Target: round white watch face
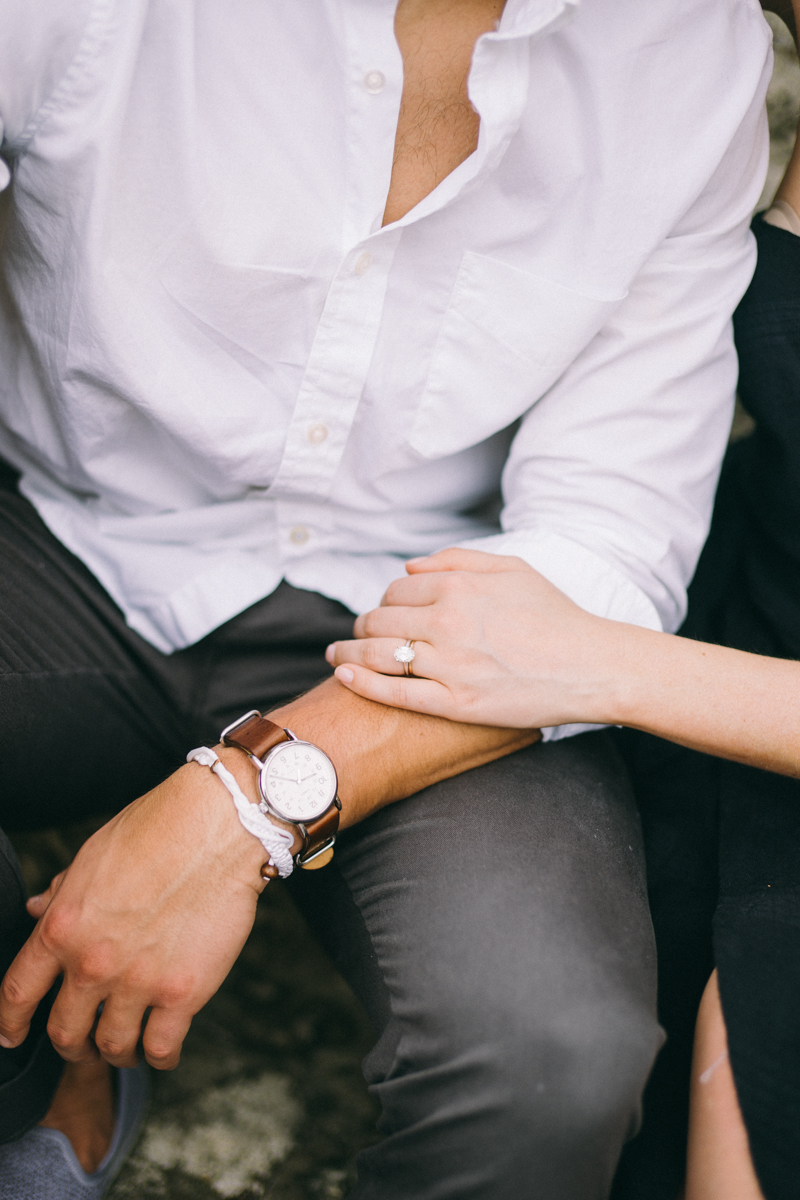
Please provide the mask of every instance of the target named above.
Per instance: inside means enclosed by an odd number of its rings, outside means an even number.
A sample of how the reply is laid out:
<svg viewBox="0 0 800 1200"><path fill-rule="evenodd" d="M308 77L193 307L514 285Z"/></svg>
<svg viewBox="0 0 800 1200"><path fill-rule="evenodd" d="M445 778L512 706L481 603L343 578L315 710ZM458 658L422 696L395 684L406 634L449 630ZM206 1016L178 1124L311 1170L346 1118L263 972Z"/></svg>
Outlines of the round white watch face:
<svg viewBox="0 0 800 1200"><path fill-rule="evenodd" d="M291 741L280 746L271 752L261 772L262 790L269 805L282 817L293 822L307 822L321 815L331 804L337 794L337 777L332 762L323 751L309 742Z"/></svg>

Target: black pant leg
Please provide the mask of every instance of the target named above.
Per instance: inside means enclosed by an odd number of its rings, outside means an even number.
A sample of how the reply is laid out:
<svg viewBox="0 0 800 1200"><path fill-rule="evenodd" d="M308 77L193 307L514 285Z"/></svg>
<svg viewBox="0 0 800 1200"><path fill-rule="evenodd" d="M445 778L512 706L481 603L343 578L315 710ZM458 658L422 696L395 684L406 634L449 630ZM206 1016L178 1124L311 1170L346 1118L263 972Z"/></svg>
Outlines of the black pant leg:
<svg viewBox="0 0 800 1200"><path fill-rule="evenodd" d="M28 1037L23 1045L13 1050L0 1049L0 1143L10 1140L24 1132L45 1115L63 1069L63 1062L53 1048L45 1031L49 1005L42 1005L36 1015ZM16 855L5 834L0 829L0 979L3 976L32 929L34 923L25 910L25 888Z"/></svg>
<svg viewBox="0 0 800 1200"><path fill-rule="evenodd" d="M126 626L122 614L91 573L55 539L30 505L12 486L0 487L0 827L17 830L74 822L94 814L116 811L161 780L179 765L191 736L180 702L183 663L159 654ZM171 695L164 682L170 672L176 679Z"/></svg>
<svg viewBox="0 0 800 1200"><path fill-rule="evenodd" d="M689 1114L689 1088L695 1024L700 999L714 966L712 943L712 921L718 898L718 830L719 760L635 731L621 730L616 736L628 762L642 818L650 902L658 955L658 1013L668 1039L658 1058L644 1096L642 1130L624 1150L613 1191L613 1200L675 1200L684 1184Z"/></svg>
<svg viewBox="0 0 800 1200"><path fill-rule="evenodd" d="M73 822L90 815L117 810L157 783L178 765L190 738L176 696L180 690L179 679L171 695L159 660L168 661L126 628L122 615L93 576L49 533L30 504L17 492L13 476L0 478L0 825L16 830ZM0 1049L0 1142L20 1135L42 1118L50 1103L63 1067L46 1034L49 999L40 1005L25 1043L12 1051ZM0 979L33 927L26 913L24 886L14 850L0 830Z"/></svg>
<svg viewBox="0 0 800 1200"><path fill-rule="evenodd" d="M723 763L722 768L720 859L720 902L714 920L714 947L732 1070L757 1176L766 1200L796 1200L800 1187L800 1024L797 1014L800 988L800 890L797 885L800 856L800 780L772 774L734 763Z"/></svg>

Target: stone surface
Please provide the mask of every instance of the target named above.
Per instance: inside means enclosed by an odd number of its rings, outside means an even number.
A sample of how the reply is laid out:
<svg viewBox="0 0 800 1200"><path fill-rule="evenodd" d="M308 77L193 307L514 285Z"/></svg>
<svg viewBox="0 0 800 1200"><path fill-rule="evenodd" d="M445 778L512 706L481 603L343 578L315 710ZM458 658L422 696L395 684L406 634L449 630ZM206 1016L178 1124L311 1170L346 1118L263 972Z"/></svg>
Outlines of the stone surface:
<svg viewBox="0 0 800 1200"><path fill-rule="evenodd" d="M353 1161L358 1149L375 1141L376 1107L366 1091L358 1064L370 1046L370 1031L360 1006L312 938L280 885L270 884L261 902L252 935L224 986L194 1021L179 1068L174 1073L154 1075L153 1105L144 1135L112 1191L110 1200L251 1200L341 1200L355 1181ZM770 171L760 207L770 202L793 145L800 94L800 69L786 28L776 19L776 67L769 98L772 151ZM68 862L91 828L84 826L15 837L30 890L39 890Z"/></svg>
<svg viewBox="0 0 800 1200"><path fill-rule="evenodd" d="M771 145L770 164L766 182L758 208L763 208L770 202L778 186L793 148L800 106L800 69L792 38L783 22L772 14L766 14L773 31L774 41L775 65L767 99Z"/></svg>

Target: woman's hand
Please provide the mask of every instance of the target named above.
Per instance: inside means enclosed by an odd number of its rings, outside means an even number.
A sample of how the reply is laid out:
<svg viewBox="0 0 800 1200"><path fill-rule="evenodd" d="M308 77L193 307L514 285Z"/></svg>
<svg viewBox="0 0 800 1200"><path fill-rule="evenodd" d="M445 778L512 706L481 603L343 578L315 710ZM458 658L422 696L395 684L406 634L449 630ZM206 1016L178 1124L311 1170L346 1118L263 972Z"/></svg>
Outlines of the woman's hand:
<svg viewBox="0 0 800 1200"><path fill-rule="evenodd" d="M475 551L452 549L408 564L409 577L392 582L379 608L358 618L354 630L357 641L333 643L326 654L340 682L358 694L384 704L472 723L528 728L583 721L601 723L611 720L614 687L612 644L624 626L589 615L522 560ZM413 678L406 677L392 652L407 639L414 640Z"/></svg>
<svg viewBox="0 0 800 1200"><path fill-rule="evenodd" d="M627 725L706 753L800 778L800 663L740 652L587 614L520 559L452 549L408 564L410 577L391 584L381 607L356 620L356 641L333 644L327 655L343 685L375 701L465 722L527 728L576 723ZM415 642L414 677L405 678L392 652L410 638Z"/></svg>

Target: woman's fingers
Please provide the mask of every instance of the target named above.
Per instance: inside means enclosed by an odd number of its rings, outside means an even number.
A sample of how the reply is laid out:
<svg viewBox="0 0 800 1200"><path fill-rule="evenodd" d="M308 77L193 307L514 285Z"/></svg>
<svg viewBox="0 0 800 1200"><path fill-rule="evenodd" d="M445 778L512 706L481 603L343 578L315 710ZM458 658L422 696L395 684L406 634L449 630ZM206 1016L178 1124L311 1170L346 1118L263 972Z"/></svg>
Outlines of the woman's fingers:
<svg viewBox="0 0 800 1200"><path fill-rule="evenodd" d="M353 631L355 638L393 638L396 645L404 644L406 640L430 640L427 636L431 623L430 611L426 608L393 606L381 607L359 616L354 623Z"/></svg>
<svg viewBox="0 0 800 1200"><path fill-rule="evenodd" d="M381 606L409 606L418 607L431 605L441 598L444 587L452 581L452 576L440 571L399 577L390 584L381 600Z"/></svg>
<svg viewBox="0 0 800 1200"><path fill-rule="evenodd" d="M458 571L494 572L523 569L528 566L523 559L513 556L499 555L480 551L463 549L452 547L429 556L411 560L406 563L406 569L411 576L429 572Z"/></svg>
<svg viewBox="0 0 800 1200"><path fill-rule="evenodd" d="M360 640L334 643L326 649L326 659L333 666L345 664L356 664L386 675L406 675L403 661L395 660L394 653L397 649L405 647L407 639L391 638L365 638ZM414 657L410 664L412 676L425 677L431 673L432 649L427 643L420 641L413 641Z"/></svg>
<svg viewBox="0 0 800 1200"><path fill-rule="evenodd" d="M381 602L381 606L421 606L432 605L446 598L455 598L486 586L486 576L523 572L528 576L541 577L519 557L503 556L483 552L453 549L443 551L428 558L415 560L406 564L408 574L393 581L389 586Z"/></svg>
<svg viewBox="0 0 800 1200"><path fill-rule="evenodd" d="M336 668L335 676L347 688L363 697L391 707L396 707L421 713L453 719L457 716L451 694L447 688L433 680L391 676L373 671L356 664L345 664Z"/></svg>

